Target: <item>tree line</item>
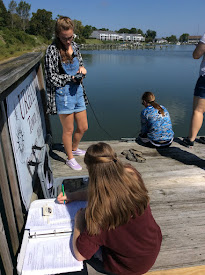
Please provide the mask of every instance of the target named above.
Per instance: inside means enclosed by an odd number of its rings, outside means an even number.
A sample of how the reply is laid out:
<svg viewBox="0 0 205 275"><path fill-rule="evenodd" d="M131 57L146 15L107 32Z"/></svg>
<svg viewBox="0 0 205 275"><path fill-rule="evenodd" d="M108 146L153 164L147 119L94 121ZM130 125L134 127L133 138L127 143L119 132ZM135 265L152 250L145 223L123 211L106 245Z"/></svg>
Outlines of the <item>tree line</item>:
<svg viewBox="0 0 205 275"><path fill-rule="evenodd" d="M49 40L53 38L55 21L61 15L59 15L53 20L52 12L48 11L44 9L39 9L31 14L30 15L31 4L21 0L17 5L17 2L13 0L9 1L8 10L7 10L2 0L0 0L0 29L5 27L11 30L20 30L26 33L33 35L38 35L43 37ZM96 27L89 25L83 26L82 22L78 20L74 19L75 33L77 36L76 43L86 43L86 39L88 39L93 31L98 29ZM140 29L134 27L130 28L132 29L122 28L115 32L121 33L140 34L144 36L146 42L154 42L157 34L156 31L148 29L145 33ZM168 42L175 43L179 40L177 38L174 34L169 37L164 37ZM186 33L181 35L179 39L180 42L187 42L189 34ZM109 29L101 28L100 30L110 31Z"/></svg>

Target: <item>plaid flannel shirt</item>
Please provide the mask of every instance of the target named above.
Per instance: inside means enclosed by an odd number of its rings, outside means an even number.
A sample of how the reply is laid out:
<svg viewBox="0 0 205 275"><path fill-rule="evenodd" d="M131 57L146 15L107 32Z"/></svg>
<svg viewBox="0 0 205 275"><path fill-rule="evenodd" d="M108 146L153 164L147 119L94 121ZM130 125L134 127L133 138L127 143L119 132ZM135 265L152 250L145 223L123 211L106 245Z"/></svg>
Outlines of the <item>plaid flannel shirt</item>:
<svg viewBox="0 0 205 275"><path fill-rule="evenodd" d="M71 81L71 75L66 74L63 69L61 63L60 53L55 44L54 42L53 44L49 45L46 51L45 58L45 76L46 80L47 100L47 113L50 114L55 114L57 113L55 100L55 96L56 88L62 87L66 85L67 83ZM83 60L81 54L77 45L75 42L72 42L72 47L79 61L79 66L83 66ZM88 102L88 100L84 87L83 85L83 90L85 103L87 106Z"/></svg>

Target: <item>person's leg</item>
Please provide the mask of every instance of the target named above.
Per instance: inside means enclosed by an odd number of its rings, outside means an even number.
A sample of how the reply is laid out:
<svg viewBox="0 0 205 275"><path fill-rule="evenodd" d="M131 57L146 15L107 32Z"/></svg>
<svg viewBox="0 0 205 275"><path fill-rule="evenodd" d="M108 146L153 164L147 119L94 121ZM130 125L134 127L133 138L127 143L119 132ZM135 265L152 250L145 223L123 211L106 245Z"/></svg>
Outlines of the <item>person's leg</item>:
<svg viewBox="0 0 205 275"><path fill-rule="evenodd" d="M85 132L88 128L87 113L85 109L84 111L75 113L74 116L74 118L76 122L77 127L73 136L72 150L74 151L78 149L78 146Z"/></svg>
<svg viewBox="0 0 205 275"><path fill-rule="evenodd" d="M68 157L68 159L72 159L73 158L72 149L72 136L74 128L74 114L59 114L59 117L62 125L63 131L62 139L66 153Z"/></svg>
<svg viewBox="0 0 205 275"><path fill-rule="evenodd" d="M192 143L195 139L202 125L203 121L203 115L205 111L205 99L203 98L198 97L194 96L193 103L193 111L190 128L189 133L189 138Z"/></svg>

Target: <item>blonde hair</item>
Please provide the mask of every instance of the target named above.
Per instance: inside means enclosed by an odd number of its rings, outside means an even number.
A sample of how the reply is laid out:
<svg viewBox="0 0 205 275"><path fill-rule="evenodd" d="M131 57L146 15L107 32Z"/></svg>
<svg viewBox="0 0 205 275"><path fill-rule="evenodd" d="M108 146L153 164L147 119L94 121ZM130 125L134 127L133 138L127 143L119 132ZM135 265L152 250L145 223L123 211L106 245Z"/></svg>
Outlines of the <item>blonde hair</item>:
<svg viewBox="0 0 205 275"><path fill-rule="evenodd" d="M163 117L165 115L164 112L163 108L156 102L155 101L155 95L151 92L148 91L146 92L142 95L142 100L146 101L145 102L150 104L151 105L161 113Z"/></svg>
<svg viewBox="0 0 205 275"><path fill-rule="evenodd" d="M73 59L72 56L68 54L65 47L61 41L59 37L59 34L64 30L73 30L74 32L74 26L73 21L68 17L62 16L58 18L55 25L55 37L56 45L60 52L61 58L63 62L71 62L71 64Z"/></svg>
<svg viewBox="0 0 205 275"><path fill-rule="evenodd" d="M116 155L112 148L107 143L100 142L89 147L85 155L84 161L87 166L89 174L88 197L88 205L85 213L87 229L90 235L98 234L100 230L107 230L114 229L119 226L128 223L131 217L139 216L143 214L149 202L148 192L139 173L132 172L136 175L134 176L129 172L128 172Z"/></svg>

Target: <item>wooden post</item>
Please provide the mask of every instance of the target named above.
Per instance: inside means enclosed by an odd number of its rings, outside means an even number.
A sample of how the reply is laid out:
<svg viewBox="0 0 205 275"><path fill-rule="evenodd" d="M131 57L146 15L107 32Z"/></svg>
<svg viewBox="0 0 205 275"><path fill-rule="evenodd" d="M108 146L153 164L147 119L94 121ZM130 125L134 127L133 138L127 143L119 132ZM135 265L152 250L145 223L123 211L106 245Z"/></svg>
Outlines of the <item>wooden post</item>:
<svg viewBox="0 0 205 275"><path fill-rule="evenodd" d="M5 233L1 216L1 213L0 216L0 254L3 264L5 271L6 274L13 274L13 266L10 253L9 254L9 250Z"/></svg>
<svg viewBox="0 0 205 275"><path fill-rule="evenodd" d="M13 251L13 252L15 256L19 247L19 242L17 230L14 216L12 203L9 186L7 178L6 169L4 161L4 156L3 156L1 140L0 141L0 164L1 162L0 169L0 184L1 192L5 209L6 216L10 234Z"/></svg>
<svg viewBox="0 0 205 275"><path fill-rule="evenodd" d="M18 228L18 229L20 233L24 224L24 220L22 211L21 202L19 191L18 184L15 167L10 139L8 128L6 115L4 105L2 101L0 104L0 116L2 120L3 126L2 124L2 129L1 136L5 159L7 165L7 169L10 183L10 186L12 194L14 206L15 215L17 220Z"/></svg>

